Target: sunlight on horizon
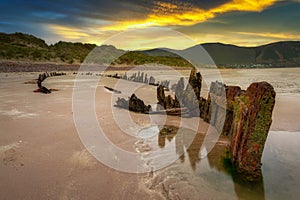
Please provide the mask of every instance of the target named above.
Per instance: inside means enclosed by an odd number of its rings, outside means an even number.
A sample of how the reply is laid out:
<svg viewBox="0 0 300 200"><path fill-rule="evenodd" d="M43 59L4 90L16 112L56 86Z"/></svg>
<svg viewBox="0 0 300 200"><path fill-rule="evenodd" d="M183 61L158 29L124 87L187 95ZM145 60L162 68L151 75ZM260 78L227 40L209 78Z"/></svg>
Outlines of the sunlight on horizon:
<svg viewBox="0 0 300 200"><path fill-rule="evenodd" d="M147 34L143 31L150 27L155 28L163 27L175 30L181 27L186 27L205 22L225 13L234 12L260 12L270 7L275 4L278 0L233 0L209 9L202 9L190 3L180 3L176 1L169 3L158 1L154 1L154 6L150 8L150 13L143 18L123 21L108 21L102 25L89 25L81 29L77 27L59 25L57 24L49 24L45 27L58 36L66 40L74 42L83 42L94 43L98 45L105 44L113 37L125 31L132 31L137 29L141 30L141 35L130 36L136 38L135 42L129 44L126 37L116 45L113 41L112 45L125 50L132 49L166 48L183 49L191 46L180 41L176 37L170 38L161 34ZM297 34L285 33L276 33L272 32L268 33L242 32L220 32L205 34L200 30L196 33L180 32L198 43L206 43L219 42L245 46L252 46L265 44L280 40L291 40L300 39Z"/></svg>

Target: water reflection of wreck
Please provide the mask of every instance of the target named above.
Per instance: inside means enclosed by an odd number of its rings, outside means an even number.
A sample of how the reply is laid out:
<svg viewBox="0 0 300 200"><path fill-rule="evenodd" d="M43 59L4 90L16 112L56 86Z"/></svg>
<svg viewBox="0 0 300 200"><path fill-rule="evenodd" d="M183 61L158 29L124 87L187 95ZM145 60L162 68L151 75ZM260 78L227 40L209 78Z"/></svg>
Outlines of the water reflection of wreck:
<svg viewBox="0 0 300 200"><path fill-rule="evenodd" d="M204 134L200 133L195 133L186 129L169 126L164 126L161 130L158 135L158 144L160 148L164 148L168 142L172 142L174 139L175 145L175 151L179 158L182 163L187 161L186 156L188 156L189 163L194 172L197 170L197 164L199 164L201 160L200 155L201 155L200 151L204 140ZM250 182L244 179L240 174L230 171L223 165L222 161L224 158L224 154L221 153L225 151L226 147L223 143L223 141L219 141L221 142L215 146L205 159L207 160L208 164L211 169L213 168L224 174L229 174L232 178L234 185L235 192L239 200L240 199L255 199L264 200L265 198L264 186L263 179L259 181L255 182ZM224 136L222 139L226 139Z"/></svg>

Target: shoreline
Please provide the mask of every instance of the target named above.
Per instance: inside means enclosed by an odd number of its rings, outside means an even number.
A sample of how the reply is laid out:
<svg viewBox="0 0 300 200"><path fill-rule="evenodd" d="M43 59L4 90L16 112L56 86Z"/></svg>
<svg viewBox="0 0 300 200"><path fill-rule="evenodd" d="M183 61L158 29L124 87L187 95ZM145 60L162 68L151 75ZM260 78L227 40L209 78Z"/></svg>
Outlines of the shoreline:
<svg viewBox="0 0 300 200"><path fill-rule="evenodd" d="M80 68L82 64L76 64L58 63L44 62L14 61L0 61L0 73L22 72L36 72L57 71L79 71ZM160 66L147 66L143 65L139 66L127 65L108 66L104 66L94 65L96 69L95 70L91 69L91 71L96 72L103 70L110 71L120 71L129 70L133 69L137 67L141 67L141 70L155 70ZM169 67L169 68L177 70L190 70L190 68L182 67ZM163 70L167 70L166 66Z"/></svg>
<svg viewBox="0 0 300 200"><path fill-rule="evenodd" d="M82 64L78 63L72 64L65 63L45 62L20 61L4 60L0 60L0 73L23 72L35 72L58 71L78 71L80 68ZM141 70L155 70L160 67L158 66L146 66L152 64L146 64L144 65L137 66L131 65L122 65L108 66L106 69L106 66L99 66L95 65L95 67L101 67L98 69L102 70L113 71L120 71L129 70L133 69L137 67L141 67ZM228 67L218 66L219 71L220 70L237 70L270 69L278 69L299 68L296 66L271 67L249 68L232 68ZM190 70L190 68L184 67L177 67L167 66L168 67L175 70ZM167 70L166 66L165 68L164 66L164 70ZM96 72L100 70L95 70L95 72Z"/></svg>

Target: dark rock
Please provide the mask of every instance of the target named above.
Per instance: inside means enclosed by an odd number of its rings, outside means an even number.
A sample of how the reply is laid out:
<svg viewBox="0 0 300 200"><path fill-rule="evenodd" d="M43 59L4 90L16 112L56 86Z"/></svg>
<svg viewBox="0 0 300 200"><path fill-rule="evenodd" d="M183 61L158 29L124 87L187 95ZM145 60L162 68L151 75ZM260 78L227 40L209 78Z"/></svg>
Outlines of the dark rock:
<svg viewBox="0 0 300 200"><path fill-rule="evenodd" d="M132 96L128 99L130 100L126 100L123 98L118 98L116 102L116 106L119 107L126 109L129 109L130 111L144 113L148 113L152 111L151 107L149 104L148 106L144 104L145 103L134 94L132 94Z"/></svg>
<svg viewBox="0 0 300 200"><path fill-rule="evenodd" d="M112 92L119 94L121 94L121 91L113 89L113 88L106 86L104 86L104 88Z"/></svg>
<svg viewBox="0 0 300 200"><path fill-rule="evenodd" d="M149 80L149 84L152 85L156 84L155 83L155 78L152 76L150 76Z"/></svg>
<svg viewBox="0 0 300 200"><path fill-rule="evenodd" d="M42 86L39 88L41 93L48 94L52 93L51 92L50 90L43 86Z"/></svg>
<svg viewBox="0 0 300 200"><path fill-rule="evenodd" d="M180 108L180 105L177 99L175 98L174 100L169 94L166 98L164 91L164 86L160 85L157 88L157 97L158 103L157 110L166 109Z"/></svg>
<svg viewBox="0 0 300 200"><path fill-rule="evenodd" d="M202 77L200 73L201 72L196 72L196 70L194 67L191 71L189 79L189 82L187 88L192 87L194 91L195 94L194 94L197 99L199 100L200 98L201 89L202 85Z"/></svg>
<svg viewBox="0 0 300 200"><path fill-rule="evenodd" d="M117 73L111 76L112 78L121 79L122 77L117 74L119 73Z"/></svg>
<svg viewBox="0 0 300 200"><path fill-rule="evenodd" d="M165 109L170 109L175 108L175 101L169 94L165 99Z"/></svg>
<svg viewBox="0 0 300 200"><path fill-rule="evenodd" d="M142 100L138 98L137 98L135 94L132 94L132 95L129 100L129 110L136 112L147 113L152 110L150 105L146 106Z"/></svg>
<svg viewBox="0 0 300 200"><path fill-rule="evenodd" d="M157 88L157 96L158 104L162 106L164 109L165 107L165 95L163 86L159 85Z"/></svg>

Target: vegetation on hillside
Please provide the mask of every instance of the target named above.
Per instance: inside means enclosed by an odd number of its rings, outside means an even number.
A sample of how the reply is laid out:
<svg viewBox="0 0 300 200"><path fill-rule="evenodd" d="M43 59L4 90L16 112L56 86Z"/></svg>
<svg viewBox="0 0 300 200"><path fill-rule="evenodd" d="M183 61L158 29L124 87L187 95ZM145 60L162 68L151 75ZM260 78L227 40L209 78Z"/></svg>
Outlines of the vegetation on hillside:
<svg viewBox="0 0 300 200"><path fill-rule="evenodd" d="M134 65L141 65L149 63L154 63L168 66L181 67L192 67L192 65L186 60L180 57L159 56L150 56L140 52L131 51L133 52L128 52L124 54L117 59L115 60L113 64L117 64Z"/></svg>
<svg viewBox="0 0 300 200"><path fill-rule="evenodd" d="M165 49L152 49L141 51L126 51L118 49L110 45L103 45L98 47L94 44L89 44L65 42L61 41L53 45L47 45L45 41L34 36L21 33L5 34L7 33L0 33L0 60L24 61L33 62L49 62L75 64L84 62L118 65L140 65L152 63L178 67L191 67L190 63L176 54L176 52L180 53L190 53L197 55L197 49L198 45L187 49L178 51ZM222 67L236 68L265 67L300 67L300 41L287 41L269 44L256 47L242 47L219 43L209 43L201 45L208 53L214 61L217 66Z"/></svg>
<svg viewBox="0 0 300 200"><path fill-rule="evenodd" d="M286 41L284 42L278 42L260 46L256 47L240 47L232 45L227 45L219 43L215 43L205 44L202 45L210 55L218 66L231 67L239 67L243 68L254 67L300 67L300 41Z"/></svg>
<svg viewBox="0 0 300 200"><path fill-rule="evenodd" d="M103 45L98 47L94 44L89 44L65 42L61 41L53 45L47 45L44 40L34 37L34 36L21 33L8 34L0 33L0 59L4 60L23 61L46 62L52 62L67 63L69 64L86 62L87 63L91 63L119 65L140 65L150 63L154 63L179 67L190 67L191 65L189 62L179 57L171 57L167 55L161 56L154 56L148 55L138 52L128 52L118 49L111 45Z"/></svg>
<svg viewBox="0 0 300 200"><path fill-rule="evenodd" d="M0 59L5 60L31 61L46 62L50 62L75 63L79 63L83 61L90 51L94 49L97 45L91 44L74 43L66 42L59 42L53 45L47 45L45 41L34 36L21 33L17 33L11 34L0 33Z"/></svg>

